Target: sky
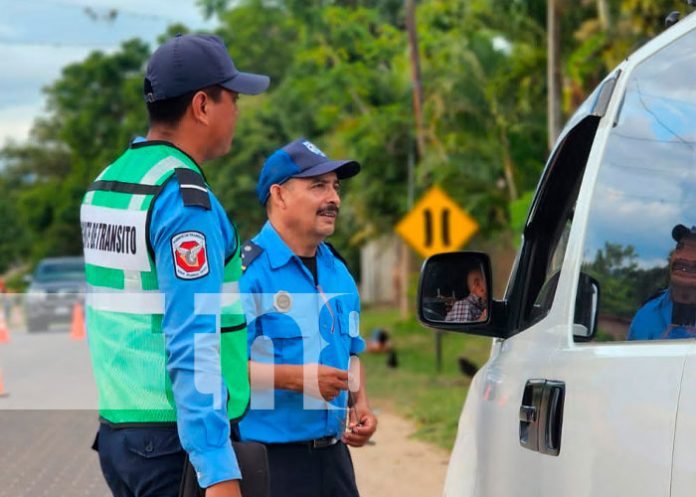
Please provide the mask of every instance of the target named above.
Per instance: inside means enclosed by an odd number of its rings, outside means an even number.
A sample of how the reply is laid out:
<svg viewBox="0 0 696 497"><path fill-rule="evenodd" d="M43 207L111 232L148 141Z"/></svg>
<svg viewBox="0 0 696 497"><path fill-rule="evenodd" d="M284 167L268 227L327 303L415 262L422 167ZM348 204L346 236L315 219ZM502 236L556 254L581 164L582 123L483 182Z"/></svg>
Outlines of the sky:
<svg viewBox="0 0 696 497"><path fill-rule="evenodd" d="M0 60L2 64L0 71L0 147L10 140L25 141L35 118L44 112L45 101L41 89L59 78L63 67L71 63L83 60L92 50L112 51L117 49L122 41L138 37L154 46L157 37L165 31L168 25L179 22L195 30L213 30L216 22L204 20L194 0L0 0ZM109 19L109 13L115 9L119 14L113 19Z"/></svg>

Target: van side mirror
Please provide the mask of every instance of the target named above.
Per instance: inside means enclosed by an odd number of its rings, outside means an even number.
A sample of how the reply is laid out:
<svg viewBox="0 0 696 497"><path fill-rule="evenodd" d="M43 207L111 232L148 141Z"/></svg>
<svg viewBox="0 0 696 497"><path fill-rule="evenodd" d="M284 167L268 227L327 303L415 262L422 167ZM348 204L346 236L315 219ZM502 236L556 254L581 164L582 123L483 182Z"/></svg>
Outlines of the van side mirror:
<svg viewBox="0 0 696 497"><path fill-rule="evenodd" d="M600 297L600 286L598 281L594 278L586 274L581 272L579 277L575 308L573 334L575 342L584 342L591 341L595 336L597 331Z"/></svg>
<svg viewBox="0 0 696 497"><path fill-rule="evenodd" d="M427 259L422 267L418 296L418 316L423 324L440 329L463 330L462 325L479 325L488 323L491 319L492 297L492 284L490 261L486 254L477 252L452 252L435 255Z"/></svg>

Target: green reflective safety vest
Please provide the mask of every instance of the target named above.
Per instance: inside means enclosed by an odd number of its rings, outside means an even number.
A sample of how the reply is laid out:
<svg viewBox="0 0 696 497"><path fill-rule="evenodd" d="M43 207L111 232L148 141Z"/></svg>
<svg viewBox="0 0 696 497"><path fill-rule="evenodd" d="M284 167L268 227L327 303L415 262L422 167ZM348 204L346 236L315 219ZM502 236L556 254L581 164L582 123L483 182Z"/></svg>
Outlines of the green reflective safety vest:
<svg viewBox="0 0 696 497"><path fill-rule="evenodd" d="M170 145L150 142L147 146L131 147L102 173L88 189L81 207L81 223L88 289L86 305L86 319L93 370L99 395L100 416L112 424L164 423L177 421L171 383L166 368L166 353L162 322L164 307L164 296L159 290L152 249L149 244L149 216L157 195L174 175L178 176L182 195L186 187L203 191L207 200L207 187L199 167L186 154ZM249 387L247 365L246 323L238 292L238 281L241 274L240 243L238 239L235 253L225 264L220 303L220 320L222 331L220 338L221 370L229 395L227 408L230 420L235 420L244 415L249 402ZM182 185L181 177L195 178L199 184Z"/></svg>

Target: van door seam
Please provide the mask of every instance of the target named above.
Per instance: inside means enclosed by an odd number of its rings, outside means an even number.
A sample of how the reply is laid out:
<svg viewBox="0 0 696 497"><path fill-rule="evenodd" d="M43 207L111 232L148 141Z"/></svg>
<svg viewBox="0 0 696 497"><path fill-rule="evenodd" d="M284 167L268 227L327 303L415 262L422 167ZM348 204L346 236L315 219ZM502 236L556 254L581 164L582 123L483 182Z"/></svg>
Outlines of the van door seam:
<svg viewBox="0 0 696 497"><path fill-rule="evenodd" d="M681 395L688 354L685 354L683 358L682 369L677 395L677 399L675 408L673 437L671 450L670 473L668 488L668 495L671 497L672 493L672 484L674 476L675 451L678 428L679 409L681 400Z"/></svg>

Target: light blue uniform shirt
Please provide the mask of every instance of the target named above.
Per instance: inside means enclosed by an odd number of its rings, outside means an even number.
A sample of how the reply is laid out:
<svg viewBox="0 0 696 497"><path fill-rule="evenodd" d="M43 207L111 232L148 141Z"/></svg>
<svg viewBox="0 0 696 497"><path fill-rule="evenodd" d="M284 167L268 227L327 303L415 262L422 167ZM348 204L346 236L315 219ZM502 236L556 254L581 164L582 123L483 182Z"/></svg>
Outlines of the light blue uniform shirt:
<svg viewBox="0 0 696 497"><path fill-rule="evenodd" d="M671 291L668 290L645 303L638 311L631 322L627 338L629 340L654 340L675 339L692 338L696 337L696 328L693 326L676 326L671 324L673 307L671 295Z"/></svg>
<svg viewBox="0 0 696 497"><path fill-rule="evenodd" d="M310 271L281 238L268 221L252 241L263 250L246 268L240 281L240 288L247 317L250 360L265 363L301 365L316 363L341 369L348 370L350 355L360 353L365 347L365 342L359 335L359 296L355 282L343 262L337 258L326 244L320 244L316 253L318 280L317 286ZM297 392L254 388L253 382L250 410L240 423L241 439L273 443L305 441L331 436L340 436L344 430L348 392L344 392L330 402Z"/></svg>
<svg viewBox="0 0 696 497"><path fill-rule="evenodd" d="M184 206L177 179L173 177L155 200L149 228L150 243L154 251L159 287L165 298L165 307L162 325L167 351L167 368L172 384L177 413L177 426L180 440L197 472L199 483L204 488L222 481L242 478L231 444L229 420L226 411L227 391L220 372L220 353L219 322L214 314L195 314L195 294L221 293L225 261L236 250L236 236L224 210L213 194L209 192L212 210L194 206ZM208 274L196 279L182 279L176 276L172 239L178 234L191 231L202 233L205 237L205 247L209 270Z"/></svg>

